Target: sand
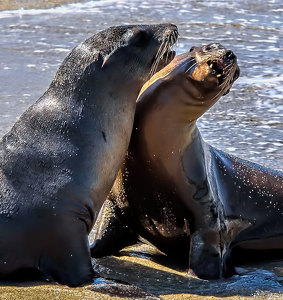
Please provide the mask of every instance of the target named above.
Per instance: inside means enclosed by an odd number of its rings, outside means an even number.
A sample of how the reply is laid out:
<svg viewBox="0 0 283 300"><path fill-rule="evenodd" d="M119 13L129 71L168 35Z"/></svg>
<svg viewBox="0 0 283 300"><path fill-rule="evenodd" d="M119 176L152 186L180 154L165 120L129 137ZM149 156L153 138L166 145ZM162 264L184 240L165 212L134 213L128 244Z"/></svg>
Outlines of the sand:
<svg viewBox="0 0 283 300"><path fill-rule="evenodd" d="M48 8L55 7L61 5L70 3L81 2L80 0L1 0L0 3L0 10L10 10L21 9L21 8L25 9L29 9Z"/></svg>

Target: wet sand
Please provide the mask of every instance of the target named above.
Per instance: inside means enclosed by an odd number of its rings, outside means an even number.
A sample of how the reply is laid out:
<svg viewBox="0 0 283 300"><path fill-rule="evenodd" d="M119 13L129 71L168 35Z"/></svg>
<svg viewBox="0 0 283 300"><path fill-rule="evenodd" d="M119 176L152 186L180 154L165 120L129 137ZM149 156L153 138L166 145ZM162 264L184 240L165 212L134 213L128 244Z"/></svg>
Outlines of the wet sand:
<svg viewBox="0 0 283 300"><path fill-rule="evenodd" d="M0 3L0 10L13 10L22 8L25 9L29 9L48 8L55 7L61 5L70 3L81 2L83 2L79 0L1 0Z"/></svg>
<svg viewBox="0 0 283 300"><path fill-rule="evenodd" d="M157 252L153 247L142 245L138 245L128 248L121 252L121 256L111 256L93 260L94 269L102 277L95 279L93 284L77 288L70 288L56 284L50 284L43 282L28 282L24 283L14 282L0 282L0 299L10 300L23 299L44 299L48 300L55 299L81 300L96 299L162 299L166 300L197 299L199 300L206 299L283 299L283 288L282 284L283 278L283 265L278 267L276 281L270 274L268 270L275 267L267 264L264 268L266 276L261 277L257 272L256 267L247 267L247 275L235 276L229 279L214 281L201 280L189 274L181 268L176 268L176 264L167 260L165 256ZM264 285L261 285L261 281L264 281Z"/></svg>

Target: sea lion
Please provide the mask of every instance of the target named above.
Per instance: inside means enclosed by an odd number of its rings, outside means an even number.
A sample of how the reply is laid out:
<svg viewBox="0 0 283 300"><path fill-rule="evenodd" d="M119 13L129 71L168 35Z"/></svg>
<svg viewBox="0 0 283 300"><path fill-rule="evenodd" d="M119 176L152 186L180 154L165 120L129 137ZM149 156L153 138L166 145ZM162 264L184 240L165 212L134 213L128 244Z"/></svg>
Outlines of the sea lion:
<svg viewBox="0 0 283 300"><path fill-rule="evenodd" d="M155 72L159 64L168 63L175 54L169 49L176 41L178 33L176 26L171 24L137 25L111 27L94 35L73 49L62 63L49 87L42 97L25 112L0 142L0 278L4 278L22 270L38 270L44 278L71 286L77 286L89 281L93 275L88 237L98 212L112 186L127 150L133 123L136 99L143 84L148 78L150 72Z"/></svg>
<svg viewBox="0 0 283 300"><path fill-rule="evenodd" d="M241 159L214 148L203 141L196 125L196 120L223 95L227 93L239 74L236 57L233 52L224 48L219 44L214 43L200 48L194 46L189 53L178 56L168 65L149 80L143 87L138 99L133 131L127 155L109 196L103 207L99 217L100 222L94 243L91 249L93 257L114 253L122 248L138 241L139 236L148 241L169 256L177 257L186 262L194 273L201 278L214 279L231 275L235 272L236 249L253 249L256 254L260 249L281 250L282 258L283 240L283 174Z"/></svg>

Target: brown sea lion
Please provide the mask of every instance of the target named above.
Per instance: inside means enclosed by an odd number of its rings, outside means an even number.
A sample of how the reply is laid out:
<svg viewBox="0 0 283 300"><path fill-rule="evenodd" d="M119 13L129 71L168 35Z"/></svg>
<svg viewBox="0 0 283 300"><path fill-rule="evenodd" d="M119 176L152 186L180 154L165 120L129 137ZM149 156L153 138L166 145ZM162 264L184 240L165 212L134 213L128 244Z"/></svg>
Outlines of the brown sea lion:
<svg viewBox="0 0 283 300"><path fill-rule="evenodd" d="M169 256L178 257L188 262L193 272L201 278L220 278L234 273L234 262L237 257L237 250L250 249L254 254L269 249L273 255L278 250L283 249L283 174L277 172L220 151L204 142L196 126L196 120L223 95L227 93L239 75L236 57L233 52L224 48L219 44L214 43L200 48L193 47L190 52L178 56L167 66L151 78L143 87L138 100L133 131L127 157L100 215L100 225L91 251L93 256L98 256L115 253L122 248L138 241L139 236L145 239Z"/></svg>
<svg viewBox="0 0 283 300"><path fill-rule="evenodd" d="M169 49L176 41L178 33L176 26L168 23L158 25L136 25L111 27L94 35L72 50L60 66L55 77L44 95L23 114L8 133L0 140L0 278L2 279L24 270L37 270L44 278L71 286L77 286L90 281L93 275L88 237L99 210L111 188L126 152L131 134L137 96L143 84L159 65L170 61L175 54Z"/></svg>

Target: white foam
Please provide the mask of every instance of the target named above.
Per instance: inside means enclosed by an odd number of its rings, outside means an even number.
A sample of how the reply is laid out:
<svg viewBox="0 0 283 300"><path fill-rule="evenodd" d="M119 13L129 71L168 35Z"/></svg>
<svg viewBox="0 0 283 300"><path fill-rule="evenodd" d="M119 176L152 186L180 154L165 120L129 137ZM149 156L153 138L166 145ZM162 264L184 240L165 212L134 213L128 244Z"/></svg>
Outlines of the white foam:
<svg viewBox="0 0 283 300"><path fill-rule="evenodd" d="M113 1L115 0L96 0L94 1L89 1L85 2L73 3L46 9L23 9L23 8L15 10L8 10L0 11L0 19L7 18L16 17L20 17L28 15L52 14L65 14L76 13L74 14L81 13L79 12L85 13L86 9L89 13L95 13L100 12L99 6L110 5L111 3L115 3L119 2L123 3L127 3L127 1L123 0Z"/></svg>

